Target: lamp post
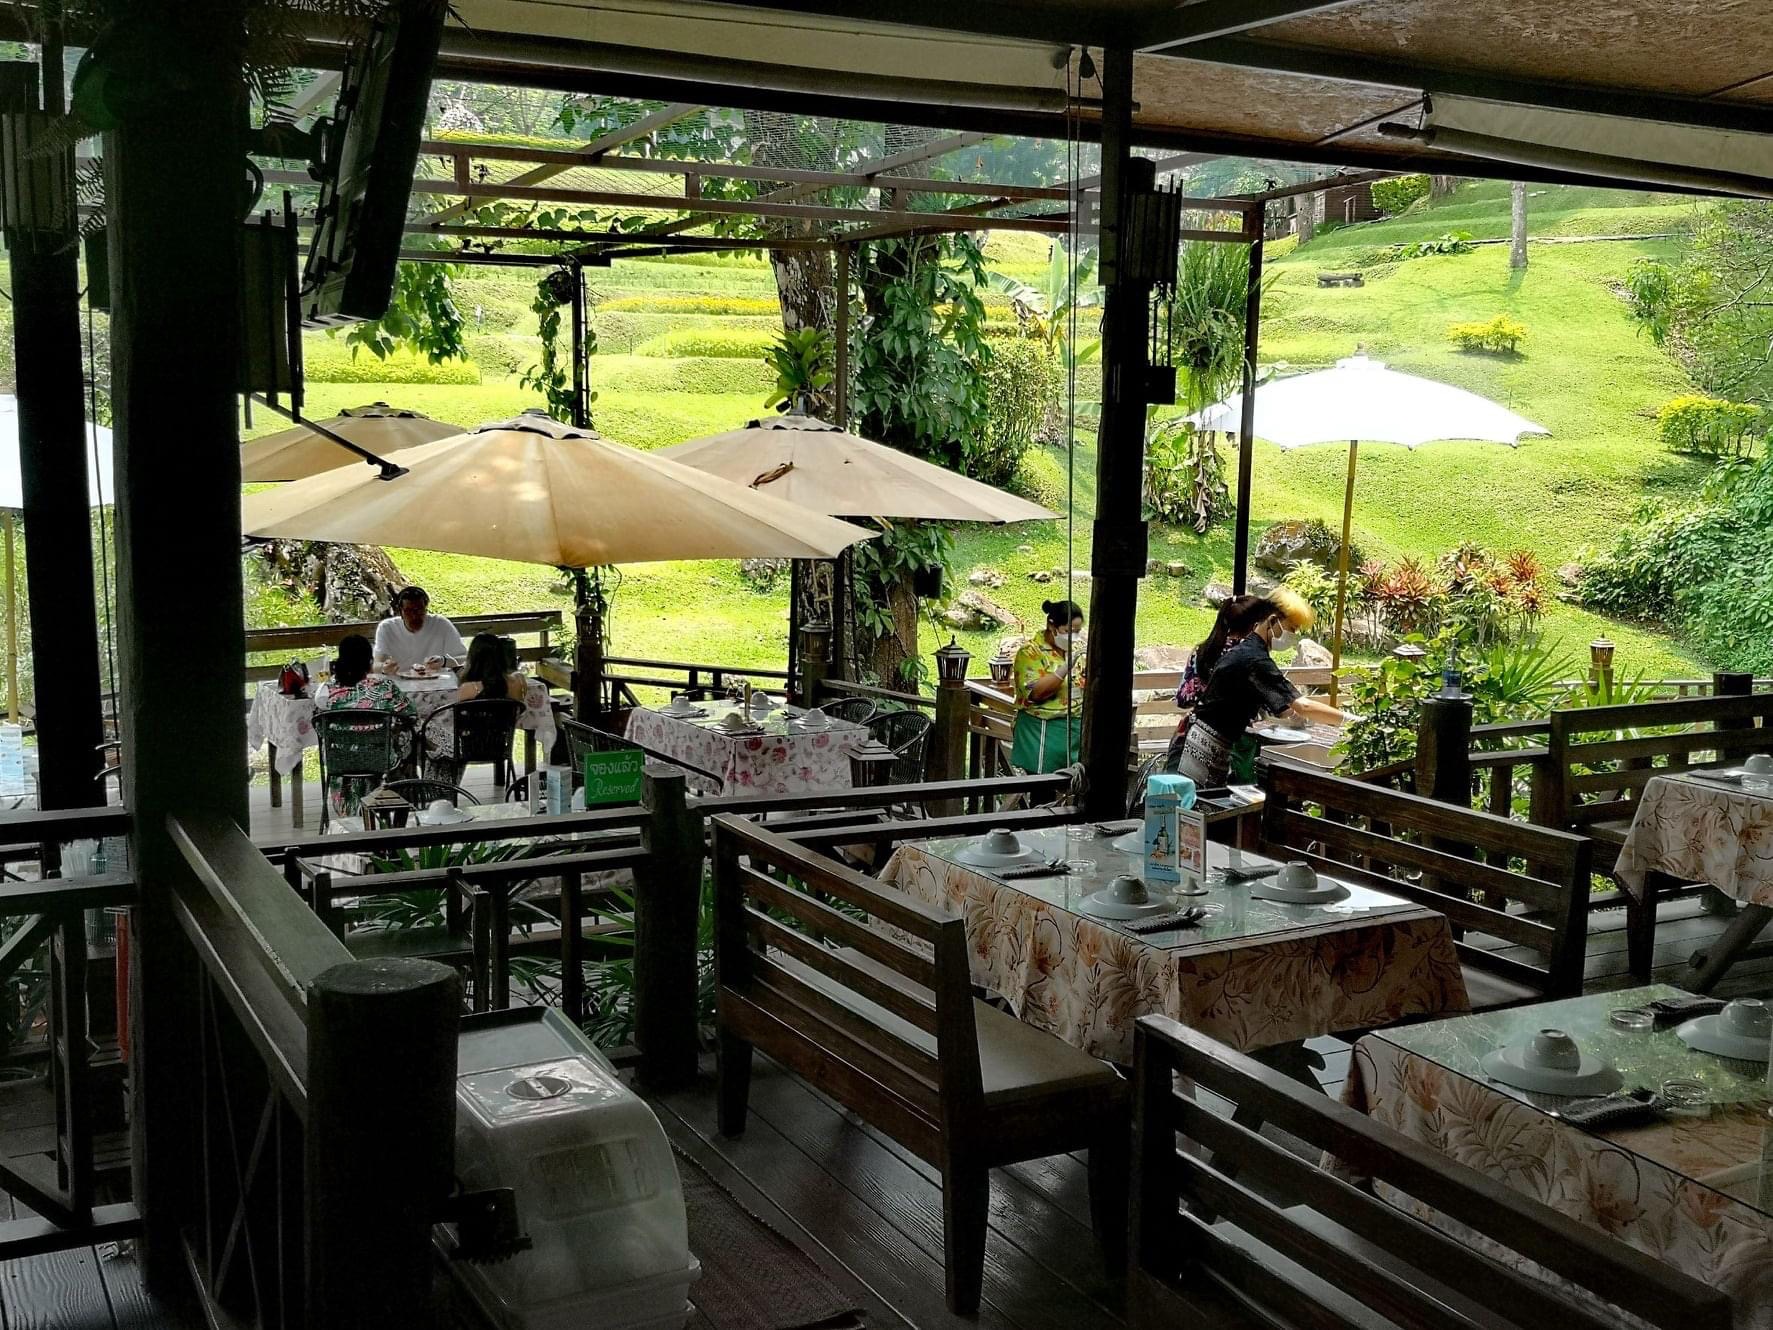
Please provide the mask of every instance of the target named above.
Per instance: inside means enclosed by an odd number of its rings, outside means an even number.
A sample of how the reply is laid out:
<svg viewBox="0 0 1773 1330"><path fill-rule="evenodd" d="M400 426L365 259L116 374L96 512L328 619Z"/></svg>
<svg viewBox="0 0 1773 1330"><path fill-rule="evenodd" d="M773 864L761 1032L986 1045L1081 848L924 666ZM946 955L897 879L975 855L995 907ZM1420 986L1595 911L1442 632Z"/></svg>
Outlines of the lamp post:
<svg viewBox="0 0 1773 1330"><path fill-rule="evenodd" d="M827 676L830 647L833 631L830 623L810 622L801 626L799 643L800 657L797 684L799 692L799 704L808 709L819 705L818 692Z"/></svg>
<svg viewBox="0 0 1773 1330"><path fill-rule="evenodd" d="M1598 695L1610 697L1613 690L1613 663L1616 645L1603 636L1590 643L1591 667L1590 676L1591 690Z"/></svg>
<svg viewBox="0 0 1773 1330"><path fill-rule="evenodd" d="M965 776L970 707L966 682L971 655L951 637L950 642L934 652L938 680L932 750L926 769L931 780L956 780ZM944 800L934 811L935 816L954 815L962 811L963 805L961 800Z"/></svg>

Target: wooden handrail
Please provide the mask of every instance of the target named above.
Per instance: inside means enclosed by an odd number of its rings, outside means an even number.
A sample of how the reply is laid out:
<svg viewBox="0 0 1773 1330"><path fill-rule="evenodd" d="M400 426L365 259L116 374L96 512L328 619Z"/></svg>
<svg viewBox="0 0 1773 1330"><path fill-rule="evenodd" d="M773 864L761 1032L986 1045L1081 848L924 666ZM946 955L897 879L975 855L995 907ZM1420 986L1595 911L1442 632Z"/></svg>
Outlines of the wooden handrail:
<svg viewBox="0 0 1773 1330"><path fill-rule="evenodd" d="M743 677L761 677L787 680L788 672L751 666L740 666L706 663L681 662L612 656L604 656L605 665L621 665L670 670L693 671L700 673L731 675Z"/></svg>
<svg viewBox="0 0 1773 1330"><path fill-rule="evenodd" d="M397 828L310 837L297 840L255 842L255 849L267 859L278 860L290 856L319 856L346 853L374 854L447 845L575 835L604 831L624 831L636 829L647 820L645 810L639 806L496 821L469 820L444 825Z"/></svg>
<svg viewBox="0 0 1773 1330"><path fill-rule="evenodd" d="M931 710L935 705L935 698L926 696L888 689L872 685L840 680L824 679L819 684L821 690L846 696L877 698Z"/></svg>
<svg viewBox="0 0 1773 1330"><path fill-rule="evenodd" d="M34 811L11 811L0 813L0 844L30 844L61 843L82 839L98 839L127 833L131 824L130 811L121 807L93 807L77 809Z"/></svg>
<svg viewBox="0 0 1773 1330"><path fill-rule="evenodd" d="M730 813L745 816L812 809L853 808L873 808L997 794L1041 794L1068 790L1070 778L1062 773L1043 775L1010 776L989 780L958 780L781 795L725 795L694 799L694 808L708 816Z"/></svg>
<svg viewBox="0 0 1773 1330"><path fill-rule="evenodd" d="M245 639L245 650L249 653L279 651L312 646L335 646L342 637L354 633L372 636L382 620L279 626L248 630ZM558 608L515 613L448 616L458 629L513 635L517 633L546 633L561 629L564 616Z"/></svg>

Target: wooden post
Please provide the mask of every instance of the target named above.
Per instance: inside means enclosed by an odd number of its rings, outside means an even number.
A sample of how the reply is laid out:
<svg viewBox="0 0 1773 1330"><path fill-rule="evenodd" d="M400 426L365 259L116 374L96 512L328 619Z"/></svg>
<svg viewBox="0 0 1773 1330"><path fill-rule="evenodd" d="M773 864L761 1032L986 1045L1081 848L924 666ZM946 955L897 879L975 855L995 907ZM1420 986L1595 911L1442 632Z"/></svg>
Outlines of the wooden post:
<svg viewBox="0 0 1773 1330"><path fill-rule="evenodd" d="M649 764L643 776L643 804L650 815L639 831L647 859L636 868L634 1009L637 1046L641 1055L639 1077L649 1088L670 1089L694 1082L698 1051L697 948L703 865L702 815L687 806L685 777L681 770L661 764Z"/></svg>
<svg viewBox="0 0 1773 1330"><path fill-rule="evenodd" d="M933 782L964 779L967 774L968 743L970 724L970 698L964 679L942 677L936 691L934 725L929 740L926 779ZM960 815L964 810L964 801L960 799L934 801L929 815L938 817Z"/></svg>
<svg viewBox="0 0 1773 1330"><path fill-rule="evenodd" d="M1264 251L1264 227L1265 205L1256 203L1244 218L1245 230L1255 232L1250 251L1246 299L1236 506L1234 520L1233 590L1236 595L1246 594L1249 553L1249 530L1253 465L1253 445L1255 382L1259 341L1261 295Z"/></svg>
<svg viewBox="0 0 1773 1330"><path fill-rule="evenodd" d="M20 717L18 679L19 662L15 556L15 517L12 510L0 514L0 525L5 541L4 563L7 630L6 662L8 685L7 707L9 720L16 724Z"/></svg>
<svg viewBox="0 0 1773 1330"><path fill-rule="evenodd" d="M837 300L835 314L835 423L843 430L849 430L849 397L851 320L850 299L852 257L850 244L841 244L836 247L836 290Z"/></svg>
<svg viewBox="0 0 1773 1330"><path fill-rule="evenodd" d="M1467 809L1471 807L1471 782L1470 739L1474 705L1469 697L1429 697L1421 705L1416 756L1416 794Z"/></svg>
<svg viewBox="0 0 1773 1330"><path fill-rule="evenodd" d="M1137 595L1147 556L1147 531L1142 516L1144 444L1147 409L1147 321L1150 290L1120 261L1126 195L1135 187L1150 187L1155 176L1150 160L1131 157L1133 56L1129 48L1108 48L1102 54L1100 269L1105 285L1102 322L1102 400L1099 433L1096 516L1093 524L1091 595L1081 758L1088 774L1082 807L1086 819L1111 819L1124 815L1128 781L1127 746L1133 723L1132 677Z"/></svg>
<svg viewBox="0 0 1773 1330"><path fill-rule="evenodd" d="M220 816L248 826L237 412L242 181L247 104L242 76L242 19L214 3L191 7L172 0L138 0L131 16L176 53L181 68L160 71L178 91L170 107L131 114L106 136L104 154L111 299L112 400L115 411L117 583L124 801L132 809L131 864L142 887L129 938L135 1019L131 1069L134 1196L143 1213L142 1260L150 1283L175 1295L188 1287L180 1230L196 1149L191 1097L197 1080L198 968L171 908L176 883L190 872L167 830L168 814ZM169 330L203 328L206 355Z"/></svg>
<svg viewBox="0 0 1773 1330"><path fill-rule="evenodd" d="M51 223L51 200L34 197L27 183L24 215L37 214L43 225L31 229L9 216L6 239L11 265L20 469L40 774L40 806L47 808L83 807L103 800L94 780L103 763L99 748L103 738L99 639L95 604L88 474L76 218L70 208ZM31 121L37 105L37 66L17 61L0 69L0 109L19 122ZM42 173L15 161L4 168L28 182ZM70 146L60 151L70 183L74 169Z"/></svg>
<svg viewBox="0 0 1773 1330"><path fill-rule="evenodd" d="M1753 693L1754 677L1752 673L1719 671L1713 673L1713 696L1747 696ZM1753 728L1752 720L1720 721L1715 725L1717 729L1736 728Z"/></svg>
<svg viewBox="0 0 1773 1330"><path fill-rule="evenodd" d="M384 1330L388 1326L428 1323L434 1259L430 1231L452 1189L460 980L452 969L428 960L392 958L342 963L321 973L308 989L304 1220L308 1257L308 1324L326 1330Z"/></svg>
<svg viewBox="0 0 1773 1330"><path fill-rule="evenodd" d="M1338 576L1332 647L1332 664L1328 691L1330 703L1333 707L1338 702L1340 669L1345 627L1346 596L1350 567L1352 508L1358 457L1358 441L1352 439L1349 444L1341 540L1338 556Z"/></svg>

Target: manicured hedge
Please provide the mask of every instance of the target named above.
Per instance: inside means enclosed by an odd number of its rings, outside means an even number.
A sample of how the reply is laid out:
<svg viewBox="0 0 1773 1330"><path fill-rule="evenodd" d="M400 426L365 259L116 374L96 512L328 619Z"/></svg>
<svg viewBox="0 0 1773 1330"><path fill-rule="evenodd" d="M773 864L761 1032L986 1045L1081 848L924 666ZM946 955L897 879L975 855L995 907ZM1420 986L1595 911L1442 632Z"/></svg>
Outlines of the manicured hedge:
<svg viewBox="0 0 1773 1330"><path fill-rule="evenodd" d="M676 358L696 357L750 359L760 359L773 343L779 331L770 329L678 328L645 341L635 348L635 355Z"/></svg>
<svg viewBox="0 0 1773 1330"><path fill-rule="evenodd" d="M399 351L382 360L367 351L358 351L354 357L351 349L340 337L305 338L303 350L305 377L314 383L400 383L464 385L481 383L481 368L472 361L451 360L433 364L421 357Z"/></svg>

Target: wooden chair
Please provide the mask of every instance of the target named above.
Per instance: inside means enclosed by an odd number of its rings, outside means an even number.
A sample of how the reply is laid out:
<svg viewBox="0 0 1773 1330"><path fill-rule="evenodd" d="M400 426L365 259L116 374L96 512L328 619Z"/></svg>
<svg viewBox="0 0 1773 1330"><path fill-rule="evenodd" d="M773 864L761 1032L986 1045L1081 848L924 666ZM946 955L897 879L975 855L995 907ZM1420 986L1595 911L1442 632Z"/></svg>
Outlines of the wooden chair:
<svg viewBox="0 0 1773 1330"><path fill-rule="evenodd" d="M321 831L325 830L330 820L330 785L332 781L359 780L378 783L407 763L415 738L410 718L377 710L342 709L315 713L313 723L318 742L322 795Z"/></svg>
<svg viewBox="0 0 1773 1330"><path fill-rule="evenodd" d="M729 813L713 819L719 1051L719 1121L727 1136L744 1131L753 1049L762 1050L942 1172L945 1287L950 1308L963 1315L978 1309L988 1222L989 1168L1082 1148L1090 1149L1092 1215L1112 1260L1125 1248L1124 1182L1128 1133L1126 1085L1110 1066L973 998L964 923ZM909 943L875 930L850 911L860 912L910 938ZM771 874L790 876L805 888L798 891Z"/></svg>
<svg viewBox="0 0 1773 1330"><path fill-rule="evenodd" d="M493 765L495 784L501 789L510 783L514 737L523 708L521 701L511 698L477 698L472 700L452 703L437 709L425 722L428 732L435 726L452 735L449 752L434 752L431 759L439 773L447 771L457 779L468 766L485 763Z"/></svg>
<svg viewBox="0 0 1773 1330"><path fill-rule="evenodd" d="M1445 915L1451 923L1474 1010L1508 1006L1581 993L1583 977L1590 874L1588 842L1581 837L1329 774L1284 760L1262 759L1258 778L1266 793L1258 850L1274 859L1302 859L1325 873L1412 900ZM1482 934L1530 953L1528 960L1475 946L1470 934ZM1525 907L1525 912L1510 912L1510 901Z"/></svg>
<svg viewBox="0 0 1773 1330"><path fill-rule="evenodd" d="M1690 769L1737 765L1752 752L1773 752L1773 692L1553 710L1545 753L1534 765L1531 808L1533 822L1575 831L1594 840L1594 871L1611 874L1629 829L1643 788L1652 777ZM1659 874L1652 874L1641 902L1626 893L1628 964L1632 974L1647 983L1652 972L1657 899L1691 886Z"/></svg>
<svg viewBox="0 0 1773 1330"><path fill-rule="evenodd" d="M1730 1297L1165 1017L1143 1017L1137 1022L1131 1263L1127 1315L1133 1330L1161 1327L1308 1327L1319 1330L1413 1327L1425 1330L1613 1330L1621 1320L1488 1253L1499 1250L1525 1259L1660 1330L1726 1330L1732 1323ZM1382 1199L1372 1184L1405 1194L1461 1228L1451 1234ZM1235 1106L1228 1118L1176 1090L1178 1078ZM1262 1128L1278 1128L1312 1149L1304 1158ZM1340 1169L1321 1168L1318 1152Z"/></svg>

